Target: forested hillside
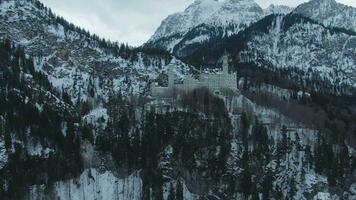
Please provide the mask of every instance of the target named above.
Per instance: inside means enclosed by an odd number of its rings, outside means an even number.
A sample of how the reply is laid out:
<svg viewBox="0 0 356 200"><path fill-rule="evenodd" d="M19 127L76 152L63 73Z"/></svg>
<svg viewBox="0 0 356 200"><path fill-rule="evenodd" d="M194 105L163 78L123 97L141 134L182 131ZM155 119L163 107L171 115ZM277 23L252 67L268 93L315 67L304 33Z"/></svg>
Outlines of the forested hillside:
<svg viewBox="0 0 356 200"><path fill-rule="evenodd" d="M170 17L163 23L162 27L171 27L177 19L184 28L182 43L177 45L183 53L190 52L184 59L187 64L167 52L171 46L161 49L136 48L101 39L55 15L38 0L1 0L0 8L0 199L50 200L54 199L77 200L101 200L118 199L147 200L288 199L292 200L339 199L354 200L356 196L356 159L355 32L341 27L331 27L300 13L292 12L286 7L271 7L264 11L255 3L244 0L206 1L198 0L184 12ZM151 94L150 85L158 81L158 87L167 85L168 71L172 71L176 77L173 83L180 83L188 78L197 79L199 72L220 74L221 56L224 52L229 54L229 71L237 76L237 90L222 89L217 92L204 87L197 87L189 91L181 91L174 89L161 98ZM170 35L168 28L157 32L158 36L174 39L177 35ZM214 36L203 42L195 41L197 35L209 33ZM227 15L220 15L214 23L200 24L209 21L223 11L228 11ZM196 24L183 24L194 19L194 12L199 19ZM245 24L242 18L237 18L241 13L249 19ZM193 39L193 45L183 45ZM246 13L240 6L250 9ZM158 45L168 45L164 41Z"/></svg>

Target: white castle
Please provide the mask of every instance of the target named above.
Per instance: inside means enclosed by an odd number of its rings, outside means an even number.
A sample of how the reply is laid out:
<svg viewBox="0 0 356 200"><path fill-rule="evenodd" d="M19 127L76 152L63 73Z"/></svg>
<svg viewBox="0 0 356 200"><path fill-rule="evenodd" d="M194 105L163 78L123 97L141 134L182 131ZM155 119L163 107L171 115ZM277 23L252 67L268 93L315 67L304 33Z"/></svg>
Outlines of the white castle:
<svg viewBox="0 0 356 200"><path fill-rule="evenodd" d="M204 87L209 89L213 94L220 94L224 90L229 90L236 91L238 90L237 83L237 78L236 73L229 73L228 55L227 54L222 57L223 65L222 63L223 68L222 72L217 73L213 74L204 73L200 72L199 79L196 79L192 77L188 77L182 81L184 83L175 83L175 75L173 70L174 66L169 66L168 77L168 87L159 87L157 82L152 83L151 88L151 93L153 97L167 96L171 91L177 91L188 92L195 89Z"/></svg>

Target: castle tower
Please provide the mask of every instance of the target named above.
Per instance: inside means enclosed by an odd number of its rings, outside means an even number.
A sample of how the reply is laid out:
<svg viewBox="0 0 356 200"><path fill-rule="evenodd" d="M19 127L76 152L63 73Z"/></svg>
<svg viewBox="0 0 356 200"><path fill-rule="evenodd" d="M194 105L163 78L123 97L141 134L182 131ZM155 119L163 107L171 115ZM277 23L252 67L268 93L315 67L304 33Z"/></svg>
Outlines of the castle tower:
<svg viewBox="0 0 356 200"><path fill-rule="evenodd" d="M225 53L222 58L223 64L223 73L225 74L229 74L229 63L228 58L229 60L228 55L229 54Z"/></svg>
<svg viewBox="0 0 356 200"><path fill-rule="evenodd" d="M167 67L169 67L168 72L168 88L172 88L174 87L174 83L175 77L173 69L174 66L170 65Z"/></svg>

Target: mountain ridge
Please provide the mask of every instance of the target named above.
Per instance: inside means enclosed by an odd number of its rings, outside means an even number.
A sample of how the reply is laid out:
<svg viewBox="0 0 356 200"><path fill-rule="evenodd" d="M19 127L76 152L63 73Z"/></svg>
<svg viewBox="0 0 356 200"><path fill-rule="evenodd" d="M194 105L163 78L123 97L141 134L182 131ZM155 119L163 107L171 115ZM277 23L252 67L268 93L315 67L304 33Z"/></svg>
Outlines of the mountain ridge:
<svg viewBox="0 0 356 200"><path fill-rule="evenodd" d="M325 52L333 53L339 56L339 62L344 59L346 68L335 73L331 72L329 73L337 75L340 79L345 81L345 87L355 87L354 72L355 60L352 58L355 53L352 48L353 42L355 37L355 33L342 29L328 27L303 15L292 13L286 16L280 15L271 15L257 22L238 34L225 39L212 41L197 49L195 53L188 57L186 61L194 65L213 66L218 58L226 49L234 58L236 70L238 69L238 63L246 62L259 63L260 67L275 69L291 69L302 64L306 66L299 68L307 74L308 68L312 68L318 66L324 66L322 63L326 62L325 66L331 71L335 68L331 57L326 55ZM305 65L306 60L310 60L308 55L304 55L302 61L295 61L296 56L289 56L290 60L294 60L294 65L276 64L259 58L279 55L283 51L288 51L289 49L304 54L301 52L312 52L311 54L319 55L318 59L314 59L314 61ZM321 34L317 36L311 31L308 30L310 26L315 26ZM290 38L290 43L284 44L284 48L279 47L283 38ZM328 85L342 88L343 84L334 82ZM272 34L271 32L276 25L279 24L279 30ZM264 37L270 37L269 40L259 41ZM289 31L297 26L300 27L292 32ZM258 47L265 44L271 44L262 48ZM333 43L335 48L333 49L328 45ZM347 76L341 75L343 73L351 73ZM313 43L318 40L317 44L309 45L309 43ZM318 73L322 76L328 76L324 73ZM325 80L338 80L333 78L328 78ZM271 41L277 41L272 46ZM248 54L253 57L243 57ZM340 42L346 45L337 45ZM298 51L302 48L307 48L302 51ZM312 34L317 39L312 39ZM261 52L256 52L257 48ZM299 36L303 35L304 39ZM201 59L204 58L204 63ZM278 59L273 61L277 62ZM277 19L280 19L278 23Z"/></svg>
<svg viewBox="0 0 356 200"><path fill-rule="evenodd" d="M121 93L125 95L131 94L136 95L144 93L148 88L149 82L156 78L160 72L167 70L168 63L174 60L178 62L173 56L157 51L146 49L133 49L124 45L119 45L115 43L110 43L76 27L72 24L66 22L63 18L57 17L48 9L38 1L18 0L20 1L8 0L0 4L1 8L0 14L1 22L0 36L4 38L8 38L20 45L25 46L26 53L34 57L36 62L37 69L44 71L53 85L60 90L67 90L73 101L77 101L78 95L84 102L88 99L90 91L94 90L105 102L109 93ZM180 62L181 69L183 74L189 72L189 67Z"/></svg>
<svg viewBox="0 0 356 200"><path fill-rule="evenodd" d="M202 43L216 37L225 37L243 30L247 26L261 18L264 13L263 9L258 4L253 1L245 0L230 0L220 1L208 0L206 1L196 1L188 7L185 11L170 15L170 16L165 19L155 33L144 46L149 47L163 48L171 52L179 52L175 55L185 55L184 49L184 45L191 46ZM196 31L201 34L190 39L188 35L196 35ZM204 25L204 34L198 29ZM177 46L183 46L182 50Z"/></svg>
<svg viewBox="0 0 356 200"><path fill-rule="evenodd" d="M230 71L236 71L238 91L223 90L211 91L205 88L196 88L186 93L174 90L162 98L151 96L149 85L153 82L166 83L171 67L177 78L176 82L191 81L197 71L169 53L155 49L134 49L105 41L81 30L54 15L37 0L12 0L0 5L0 41L11 41L0 45L0 111L0 197L6 200L21 199L31 200L46 199L105 200L110 199L154 200L249 199L289 199L293 200L332 199L356 199L356 137L356 114L354 96L348 96L342 84L352 80L355 37L352 32L341 28L332 28L300 14L274 14L266 16L246 27L225 24L229 28L206 24L201 24L189 31L177 47L183 55L187 52L192 54L199 64L207 62L215 68L219 67L218 59L226 51L230 54ZM247 1L229 0L214 2L208 0L209 5L226 4ZM205 39L196 37L210 33L216 34L209 42L200 44ZM226 30L244 29L227 37Z"/></svg>
<svg viewBox="0 0 356 200"><path fill-rule="evenodd" d="M354 19L356 18L356 8L339 3L334 0L312 0L302 4L297 7L293 12L298 13L310 18L323 24L327 26L342 28L356 32L356 23Z"/></svg>

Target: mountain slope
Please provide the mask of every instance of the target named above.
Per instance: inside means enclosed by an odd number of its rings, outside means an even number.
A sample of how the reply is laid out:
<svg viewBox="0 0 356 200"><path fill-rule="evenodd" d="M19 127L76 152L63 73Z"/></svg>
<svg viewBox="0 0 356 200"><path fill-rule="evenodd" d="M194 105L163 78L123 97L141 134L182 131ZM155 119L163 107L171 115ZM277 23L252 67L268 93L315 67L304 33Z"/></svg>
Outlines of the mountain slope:
<svg viewBox="0 0 356 200"><path fill-rule="evenodd" d="M201 45L211 40L224 38L238 33L253 23L261 19L265 16L272 14L288 14L292 9L286 6L271 5L271 6L264 10L256 3L252 0L196 0L193 4L188 7L185 11L168 16L161 24L154 34L144 46L164 49L179 57L185 57L191 55Z"/></svg>
<svg viewBox="0 0 356 200"><path fill-rule="evenodd" d="M287 6L281 5L275 5L273 4L268 7L269 8L264 9L264 15L267 16L273 14L288 14L294 9L292 8Z"/></svg>
<svg viewBox="0 0 356 200"><path fill-rule="evenodd" d="M338 93L347 91L347 88L351 87L355 88L355 70L356 62L355 57L356 33L335 28L328 28L323 25L303 16L294 14L290 14L286 16L280 15L272 15L265 18L254 24L239 34L222 40L217 40L203 46L186 60L196 65L214 65L220 55L223 53L224 49L228 50L234 56L237 63L249 63L266 69L275 70L295 70L295 73L289 73L291 79L297 79L300 85L305 85L308 83L311 90L325 89L325 91L330 91ZM300 80L307 81L301 84Z"/></svg>
<svg viewBox="0 0 356 200"><path fill-rule="evenodd" d="M183 12L174 14L165 19L152 37L145 45L147 47L161 48L174 53L179 56L184 56L191 53L190 52L189 48L194 45L198 45L211 39L217 37L219 38L228 36L232 34L237 33L262 17L264 13L263 9L254 2L249 0L222 0L218 1L214 0L197 0Z"/></svg>
<svg viewBox="0 0 356 200"><path fill-rule="evenodd" d="M189 68L168 54L156 53L153 51L144 51L105 41L82 30L67 22L63 19L54 15L51 11L43 6L39 1L23 0L9 0L1 3L0 16L0 37L8 38L20 45L25 46L25 52L35 58L35 66L40 70L47 74L49 80L57 89L67 91L72 98L73 102L80 100L85 101L95 96L98 99L107 100L108 94L113 93L121 93L125 95L132 94L142 94L147 90L148 82L156 78L159 73L167 69L167 64L174 60L180 68L182 74L189 72Z"/></svg>
<svg viewBox="0 0 356 200"><path fill-rule="evenodd" d="M298 55L307 56L298 49L307 46L301 50L320 55L315 62L331 66L322 50L352 35L349 31L327 28L306 17L294 15L270 15L230 37L213 39L197 48L198 61L214 64L225 49L231 53L237 71L239 91L222 91L220 95L214 95L204 88L199 88L184 94L173 92L169 98L152 98L146 90L149 83L166 72L168 67L174 67L181 78L190 73L190 67L162 51L130 48L101 40L55 16L37 0L9 0L0 4L0 37L10 38L16 42L0 44L0 128L6 127L0 133L0 197L4 199L67 199L90 200L123 199L171 200L226 199L318 199L322 198L355 199L356 141L356 115L354 97L330 95L318 89L331 84L324 84L324 78L309 82L308 75ZM211 33L217 30L213 26L199 25L186 37L188 42L201 32ZM292 54L297 70L287 62L280 62L279 53ZM338 46L337 52L343 62L350 55L342 55ZM346 45L345 52L353 56L353 49ZM212 3L240 3L245 1L226 1ZM337 72L341 75L351 80L348 73ZM317 89L309 89L310 83L315 84ZM309 40L300 40L301 35ZM225 29L221 28L220 33L224 33Z"/></svg>
<svg viewBox="0 0 356 200"><path fill-rule="evenodd" d="M32 59L25 55L23 49L7 40L0 41L0 72L2 76L0 86L0 127L1 131L0 138L1 149L0 166L0 196L4 199L21 199L23 195L30 185L39 184L47 184L80 174L83 167L80 154L80 147L79 134L81 136L82 128L79 124L79 112L73 107L67 94L65 93L60 94L53 88L43 73L35 71Z"/></svg>
<svg viewBox="0 0 356 200"><path fill-rule="evenodd" d="M302 4L295 9L293 13L301 14L327 26L343 28L347 30L356 31L356 8L348 6L338 3L334 0L312 0L308 2L303 4Z"/></svg>
<svg viewBox="0 0 356 200"><path fill-rule="evenodd" d="M296 69L304 72L303 80L311 80L318 77L323 80L330 82L330 85L341 88L350 86L356 88L356 51L354 47L356 46L356 34L347 34L349 33L326 28L323 26L306 19L294 15L290 15L286 17L276 16L271 23L267 25L269 28L267 32L258 32L253 35L247 43L246 49L240 53L239 58L241 62L253 62L262 67L273 67L283 69Z"/></svg>

